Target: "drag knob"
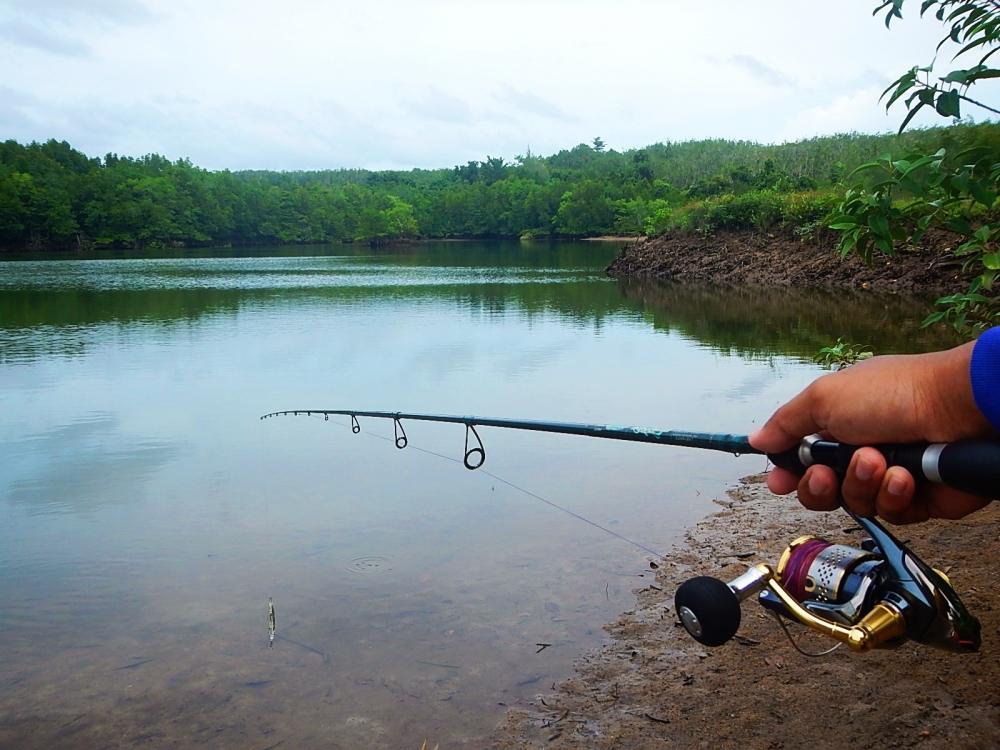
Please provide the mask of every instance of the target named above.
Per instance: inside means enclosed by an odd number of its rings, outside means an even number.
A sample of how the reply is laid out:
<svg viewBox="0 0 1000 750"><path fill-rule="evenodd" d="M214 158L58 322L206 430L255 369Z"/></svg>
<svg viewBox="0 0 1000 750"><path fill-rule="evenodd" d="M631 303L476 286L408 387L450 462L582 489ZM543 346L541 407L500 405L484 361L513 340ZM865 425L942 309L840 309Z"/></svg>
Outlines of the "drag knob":
<svg viewBox="0 0 1000 750"><path fill-rule="evenodd" d="M688 580L681 585L675 595L675 608L680 621L691 636L706 646L719 646L731 639L739 627L741 620L741 612L739 600L736 595L724 581L706 576L700 576Z"/></svg>

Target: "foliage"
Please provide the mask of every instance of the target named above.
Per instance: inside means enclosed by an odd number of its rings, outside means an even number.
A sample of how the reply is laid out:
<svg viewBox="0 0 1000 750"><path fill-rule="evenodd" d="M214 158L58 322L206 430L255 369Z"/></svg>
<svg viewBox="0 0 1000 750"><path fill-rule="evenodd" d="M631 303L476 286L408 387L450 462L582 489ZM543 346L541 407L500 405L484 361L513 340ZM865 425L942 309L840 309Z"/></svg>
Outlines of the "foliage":
<svg viewBox="0 0 1000 750"><path fill-rule="evenodd" d="M944 144L936 150L907 150L901 158L887 153L854 169L856 183L846 194L829 226L842 232L839 247L842 254L857 253L868 262L876 251L891 256L900 244L918 242L930 226L940 226L957 233L960 239L954 252L966 270L976 274L967 292L941 298L936 303L941 309L925 318L925 325L944 321L967 333L1000 321L1000 300L995 292L1000 274L1000 219L995 208L1000 190L1000 143L989 137L979 144ZM979 81L1000 77L1000 70L988 67L987 61L1000 47L1000 7L991 2L961 2L957 0L923 0L920 15L934 9L936 18L949 28L936 51L952 45L960 47L952 59L975 50L977 63L934 78L934 64L911 68L884 91L887 109L905 96L906 114L899 129L901 133L922 108L931 108L944 117L959 118L963 102L999 114L997 110L969 96L970 87ZM885 25L901 17L905 0L881 2L875 12L886 10Z"/></svg>
<svg viewBox="0 0 1000 750"><path fill-rule="evenodd" d="M952 60L968 52L976 51L980 55L976 64L968 68L951 70L944 76L933 79L934 63L923 67L915 66L894 81L883 93L883 98L888 95L887 108L909 92L905 103L907 114L898 131L902 132L917 113L925 107L931 107L942 117L960 118L962 101L996 114L1000 111L968 96L969 88L978 81L1000 77L1000 70L987 66L986 62L994 53L1000 40L1000 14L996 3L989 0L923 0L920 11L921 17L935 7L935 18L949 27L948 32L938 45L937 52L950 43L960 46ZM894 19L901 19L904 0L884 0L875 10L874 15L886 9L885 22L887 29Z"/></svg>
<svg viewBox="0 0 1000 750"><path fill-rule="evenodd" d="M492 156L449 169L400 171L332 170L309 172L208 172L185 160L171 161L161 156L90 158L63 142L20 144L13 141L0 142L0 248L84 248L360 241L378 242L409 237L498 237L658 233L679 227L688 229L796 227L813 222L831 210L840 180L855 166L873 160L896 140L896 136L847 134L778 145L713 140L659 144L619 153L600 140L544 157L527 153L511 162ZM900 137L909 150L995 148L1000 142L1000 126L985 124L911 131Z"/></svg>
<svg viewBox="0 0 1000 750"><path fill-rule="evenodd" d="M835 369L839 370L865 359L871 358L874 354L868 346L846 342L839 336L835 344L821 348L814 357L814 361L827 369Z"/></svg>
<svg viewBox="0 0 1000 750"><path fill-rule="evenodd" d="M838 193L831 191L813 191L782 194L770 189L749 191L736 195L729 194L690 203L674 211L668 228L676 228L684 230L753 229L767 231L778 227L793 228L825 218L838 203Z"/></svg>

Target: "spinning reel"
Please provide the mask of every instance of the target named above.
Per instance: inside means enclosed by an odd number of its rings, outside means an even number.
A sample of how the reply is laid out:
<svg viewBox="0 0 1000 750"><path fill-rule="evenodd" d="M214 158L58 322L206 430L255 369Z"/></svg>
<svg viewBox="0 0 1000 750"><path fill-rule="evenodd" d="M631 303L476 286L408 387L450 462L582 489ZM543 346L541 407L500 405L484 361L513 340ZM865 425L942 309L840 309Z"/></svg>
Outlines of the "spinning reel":
<svg viewBox="0 0 1000 750"><path fill-rule="evenodd" d="M857 548L807 536L796 539L783 551L776 568L759 563L728 583L705 575L685 581L675 593L675 608L681 622L690 635L705 646L719 646L733 638L741 622L741 602L756 595L761 605L779 617L785 617L825 634L856 651L896 647L908 639L942 649L961 652L977 651L980 645L980 623L965 608L944 574L928 566L876 520L853 516L868 536Z"/></svg>

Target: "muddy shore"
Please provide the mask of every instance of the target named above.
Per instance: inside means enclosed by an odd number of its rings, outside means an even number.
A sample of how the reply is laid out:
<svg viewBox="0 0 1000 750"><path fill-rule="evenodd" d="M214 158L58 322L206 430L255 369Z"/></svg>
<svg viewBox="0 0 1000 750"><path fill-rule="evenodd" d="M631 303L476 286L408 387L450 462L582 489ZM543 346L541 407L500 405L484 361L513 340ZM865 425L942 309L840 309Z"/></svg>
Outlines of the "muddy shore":
<svg viewBox="0 0 1000 750"><path fill-rule="evenodd" d="M702 647L683 632L673 612L672 594L685 578L704 574L730 580L758 560L774 563L787 542L804 533L819 534L833 541L856 544L861 536L847 515L807 513L792 499L771 495L759 476L749 478L717 503L723 508L693 528L656 571L656 582L637 591L637 606L606 627L613 641L600 651L581 657L574 676L539 692L531 702L513 708L494 734L493 747L500 748L801 748L997 748L1000 742L1000 601L995 582L1000 574L1000 558L995 552L1000 536L1000 502L961 521L927 523L896 530L928 563L945 571L971 611L982 621L983 646L979 653L962 656L908 643L896 650L857 655L842 648L823 658L808 658L795 652L775 623L753 602L745 604L739 638L715 650ZM830 642L799 627L792 630L806 650L822 650Z"/></svg>
<svg viewBox="0 0 1000 750"><path fill-rule="evenodd" d="M876 256L870 266L855 256L844 259L836 252L836 238L827 232L815 239L805 240L788 231L772 233L740 230L711 233L673 232L629 244L607 270L609 275L621 278L650 278L721 285L780 286L859 289L890 293L945 294L966 290L969 278L951 252L957 243L955 236L943 231L930 231L920 245L903 248L894 257Z"/></svg>

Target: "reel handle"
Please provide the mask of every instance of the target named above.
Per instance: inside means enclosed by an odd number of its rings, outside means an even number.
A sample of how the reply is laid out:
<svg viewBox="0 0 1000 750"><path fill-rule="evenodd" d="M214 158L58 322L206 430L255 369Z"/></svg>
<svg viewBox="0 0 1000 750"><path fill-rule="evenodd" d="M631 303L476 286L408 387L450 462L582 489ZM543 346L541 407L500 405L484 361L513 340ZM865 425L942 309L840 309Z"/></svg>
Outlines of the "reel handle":
<svg viewBox="0 0 1000 750"><path fill-rule="evenodd" d="M901 466L910 472L918 484L929 482L940 484L982 497L1000 499L1000 441L976 440L966 440L949 443L880 444L873 447L884 455L889 466ZM767 454L774 465L800 475L811 465L819 464L831 467L840 476L846 474L849 463L858 446L826 440L816 435L803 438L799 446L777 454Z"/></svg>
<svg viewBox="0 0 1000 750"><path fill-rule="evenodd" d="M683 626L694 639L706 646L719 646L730 640L738 630L741 620L740 600L734 591L722 580L707 576L699 576L685 581L678 589L675 595L675 610Z"/></svg>
<svg viewBox="0 0 1000 750"><path fill-rule="evenodd" d="M731 639L737 633L741 620L740 603L764 589L773 573L767 566L757 565L749 569L743 574L729 582L707 576L699 576L685 581L678 589L675 595L675 610L682 625L694 639L707 646L719 646Z"/></svg>

